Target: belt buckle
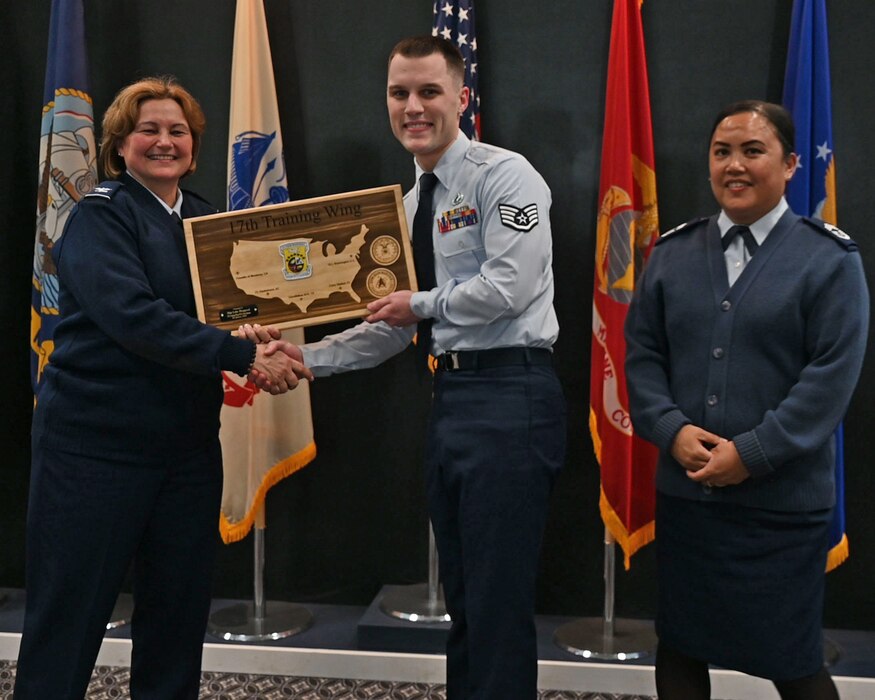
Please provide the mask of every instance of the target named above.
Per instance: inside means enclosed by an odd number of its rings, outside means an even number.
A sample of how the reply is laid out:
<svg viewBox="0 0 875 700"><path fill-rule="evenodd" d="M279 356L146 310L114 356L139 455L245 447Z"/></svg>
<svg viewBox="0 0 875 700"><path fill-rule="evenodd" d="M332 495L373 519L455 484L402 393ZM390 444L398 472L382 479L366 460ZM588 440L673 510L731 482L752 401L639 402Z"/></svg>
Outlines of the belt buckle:
<svg viewBox="0 0 875 700"><path fill-rule="evenodd" d="M453 371L461 369L461 366L459 352L454 351L450 351L443 354L444 362L444 369L448 371Z"/></svg>

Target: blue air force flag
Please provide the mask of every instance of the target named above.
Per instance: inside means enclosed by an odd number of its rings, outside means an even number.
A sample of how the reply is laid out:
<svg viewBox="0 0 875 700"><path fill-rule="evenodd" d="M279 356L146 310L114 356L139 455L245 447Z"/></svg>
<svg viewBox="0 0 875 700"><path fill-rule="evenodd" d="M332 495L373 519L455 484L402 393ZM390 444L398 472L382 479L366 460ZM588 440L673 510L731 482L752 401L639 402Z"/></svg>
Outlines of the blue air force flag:
<svg viewBox="0 0 875 700"><path fill-rule="evenodd" d="M782 103L792 114L796 129L795 150L799 158L799 167L787 187L786 197L791 208L798 214L812 216L834 225L837 221L835 160L833 150L829 56L826 5L825 0L794 0ZM840 424L835 433L836 451L835 477L836 481L836 503L832 526L827 571L839 566L849 555L848 541L845 532L844 488L844 451L843 428Z"/></svg>
<svg viewBox="0 0 875 700"><path fill-rule="evenodd" d="M836 224L835 164L833 151L829 57L825 0L794 0L783 97L783 104L792 114L796 128L795 150L799 158L799 166L787 189L788 202L795 213L817 217L829 223Z"/></svg>

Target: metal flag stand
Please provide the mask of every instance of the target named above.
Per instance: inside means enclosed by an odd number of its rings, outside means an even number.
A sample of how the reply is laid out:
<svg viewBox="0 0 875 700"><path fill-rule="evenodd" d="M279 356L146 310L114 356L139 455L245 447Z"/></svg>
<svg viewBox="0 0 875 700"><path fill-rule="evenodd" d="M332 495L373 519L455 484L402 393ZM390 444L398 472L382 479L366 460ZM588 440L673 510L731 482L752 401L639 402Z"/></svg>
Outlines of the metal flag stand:
<svg viewBox="0 0 875 700"><path fill-rule="evenodd" d="M622 661L637 659L655 652L657 639L651 622L631 619L614 619L615 568L615 539L605 527L604 544L604 573L605 589L604 612L603 618L585 618L568 623L559 627L554 634L554 644L571 653L585 658Z"/></svg>
<svg viewBox="0 0 875 700"><path fill-rule="evenodd" d="M426 585L422 583L396 587L386 593L380 601L380 608L387 615L411 622L429 623L450 622L450 617L446 610L439 584L437 550L432 526L429 521L429 546L428 579Z"/></svg>
<svg viewBox="0 0 875 700"><path fill-rule="evenodd" d="M265 601L264 596L263 574L265 558L264 549L265 507L263 503L256 514L254 526L254 595L252 603L240 603L218 610L210 616L207 629L208 633L216 637L229 641L255 642L285 638L303 632L313 624L313 616L304 606L284 601Z"/></svg>

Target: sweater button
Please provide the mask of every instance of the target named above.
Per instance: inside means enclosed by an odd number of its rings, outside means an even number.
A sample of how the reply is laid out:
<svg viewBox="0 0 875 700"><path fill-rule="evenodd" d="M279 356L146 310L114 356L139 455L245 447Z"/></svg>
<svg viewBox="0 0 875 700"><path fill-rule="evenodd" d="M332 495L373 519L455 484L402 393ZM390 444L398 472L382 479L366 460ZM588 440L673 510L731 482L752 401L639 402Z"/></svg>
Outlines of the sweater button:
<svg viewBox="0 0 875 700"><path fill-rule="evenodd" d="M721 302L721 309L724 311L728 311L730 310L732 305L730 301L726 300L725 300Z"/></svg>
<svg viewBox="0 0 875 700"><path fill-rule="evenodd" d="M718 403L718 397L715 395L710 395L709 397L708 395L706 402L709 407L713 407L717 405Z"/></svg>
<svg viewBox="0 0 875 700"><path fill-rule="evenodd" d="M724 355L724 351L722 348L718 347L712 350L712 354L713 358L717 359L721 359Z"/></svg>

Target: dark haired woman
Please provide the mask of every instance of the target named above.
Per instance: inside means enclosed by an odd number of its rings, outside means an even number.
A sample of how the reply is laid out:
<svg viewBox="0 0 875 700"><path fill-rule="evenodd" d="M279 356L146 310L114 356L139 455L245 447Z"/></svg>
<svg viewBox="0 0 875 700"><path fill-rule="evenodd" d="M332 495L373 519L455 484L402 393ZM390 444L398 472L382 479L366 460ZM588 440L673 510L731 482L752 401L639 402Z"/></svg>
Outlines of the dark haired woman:
<svg viewBox="0 0 875 700"><path fill-rule="evenodd" d="M657 687L660 698L692 700L711 697L708 663L771 679L783 698L837 698L835 686L824 667L821 632L825 567L832 510L835 501L833 432L846 410L862 364L868 324L868 295L858 248L842 231L792 213L783 194L797 166L792 119L782 107L756 100L732 104L717 116L710 138L710 183L721 213L683 225L661 237L649 261L628 313L626 372L635 431L661 448L657 477L657 556L659 576Z"/></svg>

